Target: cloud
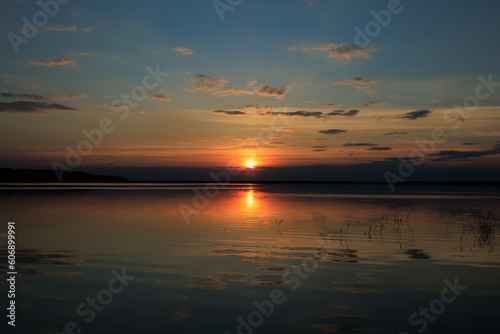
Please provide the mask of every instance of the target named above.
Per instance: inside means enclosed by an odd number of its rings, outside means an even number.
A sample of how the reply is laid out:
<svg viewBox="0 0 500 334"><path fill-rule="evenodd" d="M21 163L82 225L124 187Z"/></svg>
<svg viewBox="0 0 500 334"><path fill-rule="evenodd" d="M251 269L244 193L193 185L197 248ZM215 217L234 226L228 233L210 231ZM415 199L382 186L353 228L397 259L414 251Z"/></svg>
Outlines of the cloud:
<svg viewBox="0 0 500 334"><path fill-rule="evenodd" d="M361 146L368 147L377 146L377 144L369 143L352 143L348 142L343 144L344 147L363 147Z"/></svg>
<svg viewBox="0 0 500 334"><path fill-rule="evenodd" d="M329 58L342 59L347 59L349 60L355 57L369 58L371 53L377 51L370 45L362 46L358 46L354 44L344 44L340 45L335 45L333 50L328 53Z"/></svg>
<svg viewBox="0 0 500 334"><path fill-rule="evenodd" d="M255 93L258 95L265 96L274 97L278 99L282 99L287 91L288 87L273 87L266 85L261 85L255 88Z"/></svg>
<svg viewBox="0 0 500 334"><path fill-rule="evenodd" d="M35 79L33 78L25 78L8 74L4 74L0 76L6 79L3 79L3 82L8 83L15 85L19 88L26 90L39 88L39 86L35 83Z"/></svg>
<svg viewBox="0 0 500 334"><path fill-rule="evenodd" d="M350 78L340 81L331 83L331 85L335 85L348 86L359 90L363 90L369 93L375 93L376 91L371 88L371 85L380 82L380 80L370 80L364 79L360 77L353 77L355 78Z"/></svg>
<svg viewBox="0 0 500 334"><path fill-rule="evenodd" d="M308 111L295 111L293 112L270 112L262 113L262 115L281 115L293 117L295 116L298 117L309 117L320 118L324 118L323 112L317 111L312 112Z"/></svg>
<svg viewBox="0 0 500 334"><path fill-rule="evenodd" d="M500 154L500 141L492 148L487 150L481 151L458 151L454 150L440 151L439 153L431 154L432 156L436 156L437 158L431 160L436 161L440 161L459 160L471 158L476 157L482 157L484 156Z"/></svg>
<svg viewBox="0 0 500 334"><path fill-rule="evenodd" d="M16 86L18 87L25 90L36 89L40 87L36 84L32 84L32 85L24 83L20 83Z"/></svg>
<svg viewBox="0 0 500 334"><path fill-rule="evenodd" d="M78 52L77 54L78 56L89 57L93 56L93 54L88 52Z"/></svg>
<svg viewBox="0 0 500 334"><path fill-rule="evenodd" d="M338 106L336 105L338 104L333 103L329 103L331 104L328 104L322 107L327 108Z"/></svg>
<svg viewBox="0 0 500 334"><path fill-rule="evenodd" d="M381 80L367 80L360 77L354 77L356 78L351 78L343 80L343 81L334 82L331 84L338 85L367 85L377 83Z"/></svg>
<svg viewBox="0 0 500 334"><path fill-rule="evenodd" d="M151 96L150 95L150 99L157 100L166 101L170 101L170 99L166 94L166 93L160 90L158 94Z"/></svg>
<svg viewBox="0 0 500 334"><path fill-rule="evenodd" d="M372 147L367 150L374 151L387 151L393 149L390 147Z"/></svg>
<svg viewBox="0 0 500 334"><path fill-rule="evenodd" d="M242 106L238 107L241 109L252 110L258 110L259 108L259 104L250 104Z"/></svg>
<svg viewBox="0 0 500 334"><path fill-rule="evenodd" d="M348 130L334 129L329 129L327 130L322 130L318 131L319 133L324 134L336 135L337 134L346 133L347 131Z"/></svg>
<svg viewBox="0 0 500 334"><path fill-rule="evenodd" d="M247 104L249 105L244 105L239 107L239 109L252 110L267 110L274 109L275 107L271 105L255 104Z"/></svg>
<svg viewBox="0 0 500 334"><path fill-rule="evenodd" d="M356 116L359 112L359 110L355 109L353 109L348 111L342 110L336 110L332 112L326 113L326 116L339 116L352 117Z"/></svg>
<svg viewBox="0 0 500 334"><path fill-rule="evenodd" d="M190 49L185 47L174 47L173 50L183 55L192 55L193 53L194 52Z"/></svg>
<svg viewBox="0 0 500 334"><path fill-rule="evenodd" d="M403 118L411 120L415 120L420 118L424 118L428 116L431 112L432 111L426 110L416 110L418 111L409 112L402 116L394 117L397 118Z"/></svg>
<svg viewBox="0 0 500 334"><path fill-rule="evenodd" d="M392 132L386 133L383 135L402 135L409 134L409 132L402 132L394 131Z"/></svg>
<svg viewBox="0 0 500 334"><path fill-rule="evenodd" d="M216 111L212 111L212 113L217 114L224 114L230 116L237 116L246 115L246 113L241 111L230 111L218 110L214 110Z"/></svg>
<svg viewBox="0 0 500 334"><path fill-rule="evenodd" d="M15 101L13 102L0 102L0 112L13 113L19 113L17 112L26 113L40 112L53 111L83 111L78 109L67 106L60 104L50 104L42 102Z"/></svg>
<svg viewBox="0 0 500 334"><path fill-rule="evenodd" d="M263 96L274 97L278 99L282 99L287 91L288 87L273 87L266 85L261 85L255 88L254 91L233 87L225 87L228 81L222 78L220 78L203 74L199 74L194 76L192 84L192 91L200 91L218 96L227 96L244 94L245 95L251 95L255 94Z"/></svg>
<svg viewBox="0 0 500 334"><path fill-rule="evenodd" d="M57 66L71 65L76 66L75 60L69 59L55 58L57 59L46 61L33 61L28 63L39 66L46 66L50 67Z"/></svg>
<svg viewBox="0 0 500 334"><path fill-rule="evenodd" d="M323 119L329 116L339 116L352 117L356 116L359 112L359 110L354 109L349 111L341 110L336 110L328 113L324 113L320 111L304 111L282 112L262 112L258 111L258 114L262 116L269 115L280 115L292 117L312 117L318 119Z"/></svg>
<svg viewBox="0 0 500 334"><path fill-rule="evenodd" d="M51 25L46 27L45 26L44 30L49 31L77 31L77 27L73 25L73 26L55 25Z"/></svg>
<svg viewBox="0 0 500 334"><path fill-rule="evenodd" d="M222 96L238 95L243 94L247 95L251 95L255 94L251 91L234 87L230 87L219 91L214 92L213 95Z"/></svg>
<svg viewBox="0 0 500 334"><path fill-rule="evenodd" d="M381 105L385 105L386 103L387 102L379 101L369 101L371 102L367 102L360 105L367 107Z"/></svg>
<svg viewBox="0 0 500 334"><path fill-rule="evenodd" d="M463 142L462 145L469 146L475 145L479 145L478 143L470 142Z"/></svg>
<svg viewBox="0 0 500 334"><path fill-rule="evenodd" d="M201 91L213 95L222 96L226 96L244 94L250 95L255 94L251 91L232 87L227 88L225 85L228 81L224 79L213 76L203 74L199 74L194 77L192 87L193 87L192 91Z"/></svg>
<svg viewBox="0 0 500 334"><path fill-rule="evenodd" d="M370 45L364 46L358 46L354 44L345 44L325 43L325 44L313 47L292 47L291 50L296 51L297 49L308 52L317 53L336 60L350 60L356 57L369 58L371 53L376 51L374 47Z"/></svg>
<svg viewBox="0 0 500 334"><path fill-rule="evenodd" d="M298 133L302 132L301 131L296 129L289 129L283 128L281 129L276 129L276 131L283 132Z"/></svg>
<svg viewBox="0 0 500 334"><path fill-rule="evenodd" d="M312 149L312 151L317 152L325 151L327 150L327 146L313 146Z"/></svg>
<svg viewBox="0 0 500 334"><path fill-rule="evenodd" d="M194 77L193 82L193 90L195 91L200 90L204 92L212 93L219 90L223 89L225 85L228 81L224 79L206 75L202 74L199 74Z"/></svg>
<svg viewBox="0 0 500 334"><path fill-rule="evenodd" d="M57 96L58 95L44 95L34 94L14 93L0 93L0 97L5 98L24 98L36 100L66 100L73 99L86 98L86 94L65 94Z"/></svg>

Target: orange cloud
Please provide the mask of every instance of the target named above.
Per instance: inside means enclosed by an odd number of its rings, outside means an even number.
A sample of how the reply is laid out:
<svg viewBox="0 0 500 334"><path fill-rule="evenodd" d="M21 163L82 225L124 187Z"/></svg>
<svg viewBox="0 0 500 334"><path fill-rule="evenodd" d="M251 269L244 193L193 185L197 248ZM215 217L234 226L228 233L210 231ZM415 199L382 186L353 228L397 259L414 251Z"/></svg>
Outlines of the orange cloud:
<svg viewBox="0 0 500 334"><path fill-rule="evenodd" d="M50 67L57 66L71 65L76 66L75 60L69 59L55 58L57 59L46 61L33 61L28 63L39 66L46 66Z"/></svg>
<svg viewBox="0 0 500 334"><path fill-rule="evenodd" d="M77 29L77 27L73 25L73 26L55 25L52 25L45 27L44 30L49 31L76 31Z"/></svg>
<svg viewBox="0 0 500 334"><path fill-rule="evenodd" d="M185 47L174 47L173 49L177 52L183 55L192 55L193 53L194 52L190 49Z"/></svg>

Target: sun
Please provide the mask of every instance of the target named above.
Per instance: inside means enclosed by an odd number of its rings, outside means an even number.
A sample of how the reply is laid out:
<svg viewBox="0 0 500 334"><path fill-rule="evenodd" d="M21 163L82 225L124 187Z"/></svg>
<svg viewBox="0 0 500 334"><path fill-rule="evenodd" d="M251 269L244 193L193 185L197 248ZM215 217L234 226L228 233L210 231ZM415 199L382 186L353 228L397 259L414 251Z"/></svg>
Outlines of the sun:
<svg viewBox="0 0 500 334"><path fill-rule="evenodd" d="M254 160L247 160L245 164L243 165L248 169L255 169L257 165L257 162Z"/></svg>

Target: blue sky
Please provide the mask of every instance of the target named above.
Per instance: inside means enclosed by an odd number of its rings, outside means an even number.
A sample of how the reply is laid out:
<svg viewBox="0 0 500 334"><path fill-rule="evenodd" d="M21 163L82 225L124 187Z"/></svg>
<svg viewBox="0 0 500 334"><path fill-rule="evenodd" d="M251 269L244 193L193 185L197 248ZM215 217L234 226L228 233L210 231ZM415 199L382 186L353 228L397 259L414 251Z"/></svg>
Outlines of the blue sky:
<svg viewBox="0 0 500 334"><path fill-rule="evenodd" d="M230 160L262 166L331 165L388 161L398 156L408 157L416 148L414 141L427 139L435 128L444 128L449 138L438 146L426 163L433 165L493 166L499 162L496 147L500 130L499 116L500 92L494 91L454 128L455 122L444 122L443 113L475 93L479 76L500 82L498 58L500 54L498 13L500 5L497 1L402 1L292 0L284 1L243 0L220 18L211 0L179 1L73 1L58 5L59 11L25 44L18 44L19 53L15 53L8 36L13 33L22 36L23 16L31 22L41 7L34 1L8 0L3 5L0 29L4 37L0 51L0 104L1 151L5 167L50 167L54 161L65 162L69 146L75 148L83 140L82 131L96 128L102 118L111 118L116 128L73 167L128 166L178 167L219 166ZM158 65L169 75L121 121L110 107L113 101L142 83L147 67L154 68ZM372 12L386 11L388 7L398 8L384 28L381 24L365 46L356 42L356 26L364 32L374 19ZM287 120L287 129L273 130L265 139L258 135L277 115ZM256 139L259 149L241 149L241 142ZM53 107L54 102L65 108Z"/></svg>

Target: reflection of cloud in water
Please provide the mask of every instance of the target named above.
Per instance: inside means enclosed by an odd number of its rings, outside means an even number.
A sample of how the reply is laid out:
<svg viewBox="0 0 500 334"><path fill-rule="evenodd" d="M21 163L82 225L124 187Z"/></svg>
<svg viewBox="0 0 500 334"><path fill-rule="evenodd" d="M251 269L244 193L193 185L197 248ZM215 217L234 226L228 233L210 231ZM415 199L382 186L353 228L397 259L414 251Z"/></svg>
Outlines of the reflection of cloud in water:
<svg viewBox="0 0 500 334"><path fill-rule="evenodd" d="M408 249L402 253L409 255L409 258L414 259L430 259L431 257L428 253L422 250L418 249Z"/></svg>
<svg viewBox="0 0 500 334"><path fill-rule="evenodd" d="M227 282L232 282L243 281L244 279L237 277L243 275L238 273L224 272L215 273L210 275L204 275L194 276L193 275L190 288L197 290L217 290L225 288Z"/></svg>
<svg viewBox="0 0 500 334"><path fill-rule="evenodd" d="M187 307L181 307L180 310L173 312L171 316L171 320L174 321L180 321L189 317L190 313Z"/></svg>
<svg viewBox="0 0 500 334"><path fill-rule="evenodd" d="M367 282L332 282L332 286L333 284L332 290L337 291L349 293L375 293L379 292L375 285L371 284Z"/></svg>
<svg viewBox="0 0 500 334"><path fill-rule="evenodd" d="M321 315L300 316L292 320L295 325L321 331L328 333L366 333L374 331L370 328L361 324L372 319L369 317L357 314L351 314L354 313L359 312L359 308L354 309L348 305L344 305L342 313L337 313Z"/></svg>
<svg viewBox="0 0 500 334"><path fill-rule="evenodd" d="M37 275L58 276L72 276L81 275L81 272L44 272L45 266L41 265L72 266L79 262L74 255L76 251L68 250L58 250L36 249L16 249L16 264L25 264L25 266L17 266L18 272L20 273ZM5 258L9 255L5 246L0 249L0 257ZM0 263L0 268L7 268L7 262Z"/></svg>

